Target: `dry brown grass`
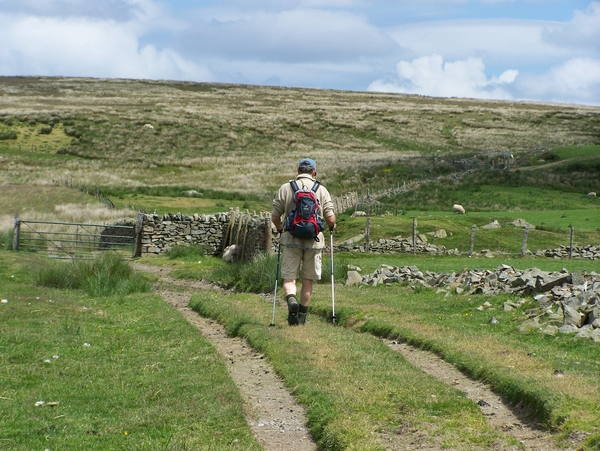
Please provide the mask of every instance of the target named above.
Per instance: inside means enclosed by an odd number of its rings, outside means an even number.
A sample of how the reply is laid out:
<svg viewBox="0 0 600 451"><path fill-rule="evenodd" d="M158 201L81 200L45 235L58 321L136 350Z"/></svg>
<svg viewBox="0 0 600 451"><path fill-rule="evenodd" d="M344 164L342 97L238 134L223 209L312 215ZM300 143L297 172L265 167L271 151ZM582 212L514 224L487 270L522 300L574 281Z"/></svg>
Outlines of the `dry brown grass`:
<svg viewBox="0 0 600 451"><path fill-rule="evenodd" d="M490 149L508 148L516 152L542 147L598 143L600 108L536 103L431 98L416 96L252 86L143 81L58 78L5 78L0 78L0 129L18 128L19 140L0 141L0 183L48 183L72 175L80 184L123 186L174 184L257 193L271 192L293 175L298 159L309 156L318 161L319 177L335 190L344 190L348 178L359 189L361 170L398 163L418 155L429 155L438 150L447 153L477 152ZM52 117L61 119L51 134L43 137L48 141L31 152L31 144L42 139L36 132L40 121ZM72 139L64 133L70 128L77 128L82 136ZM154 125L154 131L142 130L145 123ZM67 149L67 154L54 155L61 146ZM9 127L3 118L15 118L15 123Z"/></svg>

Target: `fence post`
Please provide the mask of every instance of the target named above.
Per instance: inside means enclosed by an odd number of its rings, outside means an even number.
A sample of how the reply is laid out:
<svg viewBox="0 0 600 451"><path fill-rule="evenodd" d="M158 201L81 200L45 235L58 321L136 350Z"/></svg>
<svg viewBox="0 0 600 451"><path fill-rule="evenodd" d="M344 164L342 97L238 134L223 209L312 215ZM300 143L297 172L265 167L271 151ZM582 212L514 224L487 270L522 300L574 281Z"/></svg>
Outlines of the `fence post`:
<svg viewBox="0 0 600 451"><path fill-rule="evenodd" d="M416 248L417 230L417 217L413 218L413 254L416 254Z"/></svg>
<svg viewBox="0 0 600 451"><path fill-rule="evenodd" d="M474 224L472 227L471 234L470 245L469 256L472 256L474 247L475 236L477 228L478 227Z"/></svg>
<svg viewBox="0 0 600 451"><path fill-rule="evenodd" d="M369 216L366 221L365 238L365 251L368 252L370 251L370 223L371 219Z"/></svg>
<svg viewBox="0 0 600 451"><path fill-rule="evenodd" d="M527 241L529 229L530 228L526 226L524 230L523 238L522 242L521 253L522 258L527 252Z"/></svg>
<svg viewBox="0 0 600 451"><path fill-rule="evenodd" d="M134 247L133 258L137 258L141 257L142 253L142 241L143 221L144 217L143 214L138 214L136 222L134 226Z"/></svg>
<svg viewBox="0 0 600 451"><path fill-rule="evenodd" d="M19 214L15 214L14 223L13 247L13 250L18 251L19 249L19 243L20 227L20 223L21 223Z"/></svg>
<svg viewBox="0 0 600 451"><path fill-rule="evenodd" d="M573 252L574 231L574 226L570 226L570 245L569 254L569 258L572 258Z"/></svg>

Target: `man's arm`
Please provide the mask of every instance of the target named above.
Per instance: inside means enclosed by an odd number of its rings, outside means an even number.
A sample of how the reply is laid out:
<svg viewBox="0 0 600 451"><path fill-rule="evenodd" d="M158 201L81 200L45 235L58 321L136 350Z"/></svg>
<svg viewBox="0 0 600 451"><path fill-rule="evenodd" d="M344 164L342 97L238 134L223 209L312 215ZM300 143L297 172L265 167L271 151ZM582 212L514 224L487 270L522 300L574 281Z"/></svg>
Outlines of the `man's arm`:
<svg viewBox="0 0 600 451"><path fill-rule="evenodd" d="M335 230L336 224L336 218L335 214L334 214L325 218L325 220L330 231L331 231Z"/></svg>
<svg viewBox="0 0 600 451"><path fill-rule="evenodd" d="M280 233L283 231L283 227L282 223L281 218L280 216L272 215L272 216L271 220L277 231Z"/></svg>

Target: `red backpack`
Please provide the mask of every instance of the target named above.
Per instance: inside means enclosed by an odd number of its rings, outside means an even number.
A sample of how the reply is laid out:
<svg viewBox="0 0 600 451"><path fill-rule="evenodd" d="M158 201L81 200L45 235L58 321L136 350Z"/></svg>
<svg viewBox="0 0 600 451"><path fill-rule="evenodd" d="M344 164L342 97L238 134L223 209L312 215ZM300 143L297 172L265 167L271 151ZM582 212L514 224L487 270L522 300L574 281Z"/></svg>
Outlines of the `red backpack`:
<svg viewBox="0 0 600 451"><path fill-rule="evenodd" d="M295 209L290 213L286 219L285 230L290 232L294 237L304 239L313 239L318 241L318 234L324 230L324 221L317 213L320 207L318 200L316 196L316 192L320 186L320 182L316 181L311 189L299 188L295 180L291 180L290 184L293 190L294 194Z"/></svg>

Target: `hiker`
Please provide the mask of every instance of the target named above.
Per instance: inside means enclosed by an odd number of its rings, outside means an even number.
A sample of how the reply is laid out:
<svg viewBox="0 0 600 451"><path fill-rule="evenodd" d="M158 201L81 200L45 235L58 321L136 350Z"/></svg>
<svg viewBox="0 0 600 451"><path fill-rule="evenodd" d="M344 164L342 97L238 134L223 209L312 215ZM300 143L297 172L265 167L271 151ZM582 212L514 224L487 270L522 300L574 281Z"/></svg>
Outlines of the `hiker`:
<svg viewBox="0 0 600 451"><path fill-rule="evenodd" d="M283 287L288 308L288 325L305 324L313 289L313 281L321 279L321 273L322 251L325 245L323 233L318 230L314 231L316 236L300 238L293 235L294 230L289 230L293 221L292 213L296 208L296 202L297 196L294 192L294 182L299 191L314 190L314 196L318 203L316 212L317 216L316 220L324 227L323 219L332 234L336 224L336 219L330 193L315 178L317 173L315 161L309 158L304 158L299 163L296 178L288 183L283 184L278 191L273 202L272 221L281 237L281 244L284 248L281 275L284 281ZM301 268L302 279L299 302L298 302L296 282Z"/></svg>

